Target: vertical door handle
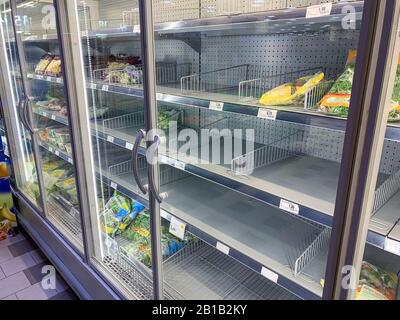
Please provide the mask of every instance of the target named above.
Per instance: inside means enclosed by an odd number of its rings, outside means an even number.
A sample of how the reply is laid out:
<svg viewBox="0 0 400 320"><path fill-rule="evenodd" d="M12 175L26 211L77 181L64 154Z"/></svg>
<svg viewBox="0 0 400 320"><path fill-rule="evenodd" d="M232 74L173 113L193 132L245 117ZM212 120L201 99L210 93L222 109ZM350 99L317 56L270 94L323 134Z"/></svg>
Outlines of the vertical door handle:
<svg viewBox="0 0 400 320"><path fill-rule="evenodd" d="M28 107L29 109L29 103L30 101L28 97L25 97L23 106L22 111L23 109L23 115L25 119L25 122L29 131L30 131L32 135L36 134L36 131L31 124L30 121L28 111L29 113Z"/></svg>
<svg viewBox="0 0 400 320"><path fill-rule="evenodd" d="M25 99L26 98L20 98L20 99L17 106L17 112L20 119L24 127L28 130L28 127L25 121L25 119L23 111L23 106Z"/></svg>
<svg viewBox="0 0 400 320"><path fill-rule="evenodd" d="M168 193L164 193L160 194L155 184L153 173L152 172L149 176L149 189L150 191L158 202L161 203L168 197ZM157 135L156 135L152 144L148 150L147 153L147 158L153 165L155 158L155 154L159 147L161 143L161 138Z"/></svg>
<svg viewBox="0 0 400 320"><path fill-rule="evenodd" d="M143 130L138 130L136 137L135 143L133 149L133 172L134 178L141 192L145 195L148 193L148 186L142 184L142 182L139 176L138 160L139 150L140 145L143 139L145 138L146 134Z"/></svg>

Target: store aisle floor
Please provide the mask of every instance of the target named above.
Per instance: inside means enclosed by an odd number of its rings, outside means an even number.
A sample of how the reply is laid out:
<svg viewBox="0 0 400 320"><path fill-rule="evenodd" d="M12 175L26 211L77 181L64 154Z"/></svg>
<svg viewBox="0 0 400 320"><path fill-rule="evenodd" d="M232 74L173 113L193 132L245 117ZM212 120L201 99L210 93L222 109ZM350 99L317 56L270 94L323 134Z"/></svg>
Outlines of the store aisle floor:
<svg viewBox="0 0 400 320"><path fill-rule="evenodd" d="M17 237L8 239L0 242L0 300L74 300L78 299L77 297L60 276L56 274L56 289L43 289L42 285L42 281L46 274L46 269L42 268L46 266L51 266L51 264L33 241L23 234L21 232Z"/></svg>

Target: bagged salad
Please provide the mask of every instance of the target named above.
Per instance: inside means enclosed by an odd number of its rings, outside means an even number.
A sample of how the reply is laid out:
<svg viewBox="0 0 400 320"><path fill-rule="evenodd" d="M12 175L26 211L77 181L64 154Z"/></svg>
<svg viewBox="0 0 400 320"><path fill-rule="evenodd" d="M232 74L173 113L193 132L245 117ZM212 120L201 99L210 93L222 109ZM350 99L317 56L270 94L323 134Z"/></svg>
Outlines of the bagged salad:
<svg viewBox="0 0 400 320"><path fill-rule="evenodd" d="M132 200L116 191L113 196L110 200L109 200L100 216L100 220L103 231L107 234L114 237L120 234L127 229L127 227L131 224L138 214L146 208L138 202Z"/></svg>
<svg viewBox="0 0 400 320"><path fill-rule="evenodd" d="M319 108L323 112L341 117L347 117L349 112L350 103L353 83L355 70L355 66L357 55L357 50L351 50L349 54L345 70L343 74L339 77L327 95L324 96L320 103ZM400 58L399 62L391 104L391 109L389 115L389 121L400 121Z"/></svg>
<svg viewBox="0 0 400 320"><path fill-rule="evenodd" d="M289 105L295 103L304 96L307 91L323 81L325 76L323 72L319 72L313 75L299 78L295 82L291 83L287 83L282 85L267 92L262 96L259 103L262 105L269 106Z"/></svg>
<svg viewBox="0 0 400 320"><path fill-rule="evenodd" d="M149 214L144 213L140 213L128 229L124 232L123 236L131 243L123 248L129 258L138 260L148 267L151 267L151 263L152 259L151 254L151 245L150 222ZM190 235L186 235L185 239L181 240L169 233L169 229L162 225L161 232L161 240L163 257L166 258L171 256L183 248L192 239Z"/></svg>
<svg viewBox="0 0 400 320"><path fill-rule="evenodd" d="M396 300L397 296L398 280L398 276L394 273L386 271L371 264L367 262L363 262L362 267L360 278L359 285L356 292L356 300Z"/></svg>

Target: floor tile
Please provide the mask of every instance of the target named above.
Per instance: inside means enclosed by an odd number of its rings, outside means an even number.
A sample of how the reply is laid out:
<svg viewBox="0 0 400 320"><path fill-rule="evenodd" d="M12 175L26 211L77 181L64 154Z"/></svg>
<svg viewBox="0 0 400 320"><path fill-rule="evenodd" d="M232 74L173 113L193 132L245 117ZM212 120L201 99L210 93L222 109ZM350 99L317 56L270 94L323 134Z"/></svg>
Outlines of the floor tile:
<svg viewBox="0 0 400 320"><path fill-rule="evenodd" d="M47 264L43 263L40 263L36 265L23 271L26 276L32 285L33 285L42 281L44 274L42 274L42 268Z"/></svg>
<svg viewBox="0 0 400 320"><path fill-rule="evenodd" d="M5 248L0 248L0 263L4 262L13 258L13 256L11 252L9 251L8 247L3 247Z"/></svg>
<svg viewBox="0 0 400 320"><path fill-rule="evenodd" d="M25 240L25 237L22 235L20 234L15 237L11 237L5 240L1 241L0 242L0 248L3 248L8 246L14 243L16 243Z"/></svg>
<svg viewBox="0 0 400 320"><path fill-rule="evenodd" d="M49 300L78 300L78 298L74 292L70 289L67 290L62 292L50 298Z"/></svg>
<svg viewBox="0 0 400 320"><path fill-rule="evenodd" d="M16 293L16 297L17 296L19 300L47 300L52 297L58 294L59 293L55 290L51 290L51 289L47 290L43 289L41 283L37 283L37 284L31 286Z"/></svg>
<svg viewBox="0 0 400 320"><path fill-rule="evenodd" d="M2 299L11 295L30 286L30 283L23 272L20 272L16 274L2 280L0 280L0 299Z"/></svg>
<svg viewBox="0 0 400 320"><path fill-rule="evenodd" d="M2 299L3 300L18 300L17 296L14 294L11 295L7 297Z"/></svg>
<svg viewBox="0 0 400 320"><path fill-rule="evenodd" d="M38 263L32 258L31 253L27 253L23 255L12 259L0 264L0 267L3 271L6 276L7 277L11 275L32 267Z"/></svg>
<svg viewBox="0 0 400 320"><path fill-rule="evenodd" d="M68 289L69 289L69 287L68 285L62 277L58 274L57 273L56 280L56 289L58 292L59 293L64 291Z"/></svg>
<svg viewBox="0 0 400 320"><path fill-rule="evenodd" d="M37 250L38 247L31 241L26 239L26 240L21 241L16 243L14 243L8 246L8 249L14 257L17 257L29 252L36 250Z"/></svg>
<svg viewBox="0 0 400 320"><path fill-rule="evenodd" d="M1 268L0 269L0 280L1 280L5 278L5 275Z"/></svg>

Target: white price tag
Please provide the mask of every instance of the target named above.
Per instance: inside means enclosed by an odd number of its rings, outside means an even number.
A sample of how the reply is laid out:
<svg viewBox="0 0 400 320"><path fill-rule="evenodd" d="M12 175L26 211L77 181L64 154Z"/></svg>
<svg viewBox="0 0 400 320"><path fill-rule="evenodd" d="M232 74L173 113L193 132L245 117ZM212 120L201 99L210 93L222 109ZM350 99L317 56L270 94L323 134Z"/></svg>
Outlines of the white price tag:
<svg viewBox="0 0 400 320"><path fill-rule="evenodd" d="M387 238L385 240L385 251L387 251L397 255L400 255L400 242Z"/></svg>
<svg viewBox="0 0 400 320"><path fill-rule="evenodd" d="M229 255L230 251L230 248L227 246L219 242L217 242L216 249L217 249L223 253L227 255Z"/></svg>
<svg viewBox="0 0 400 320"><path fill-rule="evenodd" d="M280 202L280 209L284 210L285 211L289 212L293 214L298 215L300 211L299 205L293 203L283 199Z"/></svg>
<svg viewBox="0 0 400 320"><path fill-rule="evenodd" d="M107 85L103 85L102 87L102 91L106 91L106 93L109 89L109 86Z"/></svg>
<svg viewBox="0 0 400 320"><path fill-rule="evenodd" d="M58 157L60 155L59 151L56 150L55 153Z"/></svg>
<svg viewBox="0 0 400 320"><path fill-rule="evenodd" d="M97 87L95 83L91 83L90 86L91 89L95 90Z"/></svg>
<svg viewBox="0 0 400 320"><path fill-rule="evenodd" d="M279 275L264 267L262 267L261 274L262 275L266 278L275 283L277 283L279 278Z"/></svg>
<svg viewBox="0 0 400 320"><path fill-rule="evenodd" d="M52 147L49 147L49 150L52 154L54 151Z"/></svg>
<svg viewBox="0 0 400 320"><path fill-rule="evenodd" d="M136 33L140 33L140 25L134 25L133 28L133 32Z"/></svg>
<svg viewBox="0 0 400 320"><path fill-rule="evenodd" d="M61 78L56 78L56 82L60 84L62 84L63 83L63 79Z"/></svg>
<svg viewBox="0 0 400 320"><path fill-rule="evenodd" d="M70 158L68 158L68 162L71 164L73 164L73 160Z"/></svg>
<svg viewBox="0 0 400 320"><path fill-rule="evenodd" d="M307 11L306 16L307 19L312 18L314 18L328 16L331 14L332 8L332 3L325 3L323 4L315 5L307 7Z"/></svg>
<svg viewBox="0 0 400 320"><path fill-rule="evenodd" d="M107 139L108 142L113 143L114 143L114 137L110 136L108 136Z"/></svg>
<svg viewBox="0 0 400 320"><path fill-rule="evenodd" d="M37 75L37 77L36 75L37 79L42 80L45 78L41 75Z"/></svg>
<svg viewBox="0 0 400 320"><path fill-rule="evenodd" d="M275 121L277 117L278 112L277 110L273 110L265 109L260 108L258 112L258 118L271 120Z"/></svg>
<svg viewBox="0 0 400 320"><path fill-rule="evenodd" d="M88 35L88 31L82 31L82 37L87 37Z"/></svg>
<svg viewBox="0 0 400 320"><path fill-rule="evenodd" d="M160 156L160 161L173 167L181 170L185 170L186 166L186 164L182 162L178 161L174 159L169 158L162 156Z"/></svg>
<svg viewBox="0 0 400 320"><path fill-rule="evenodd" d="M48 35L46 34L44 34L43 37L44 40L47 40L48 39Z"/></svg>
<svg viewBox="0 0 400 320"><path fill-rule="evenodd" d="M174 217L172 217L170 223L169 233L170 233L178 238L182 240L184 240L185 236L186 224L178 219Z"/></svg>
<svg viewBox="0 0 400 320"><path fill-rule="evenodd" d="M51 115L51 119L54 120L56 120L56 116L55 115Z"/></svg>
<svg viewBox="0 0 400 320"><path fill-rule="evenodd" d="M215 102L211 101L209 107L210 110L217 111L223 111L224 105L224 103L222 102Z"/></svg>
<svg viewBox="0 0 400 320"><path fill-rule="evenodd" d="M45 117L48 117L48 114L45 112L44 112L41 114Z"/></svg>
<svg viewBox="0 0 400 320"><path fill-rule="evenodd" d="M133 144L127 142L125 146L125 148L132 151L134 146Z"/></svg>
<svg viewBox="0 0 400 320"><path fill-rule="evenodd" d="M115 190L118 188L117 184L113 182L111 182L111 188Z"/></svg>

